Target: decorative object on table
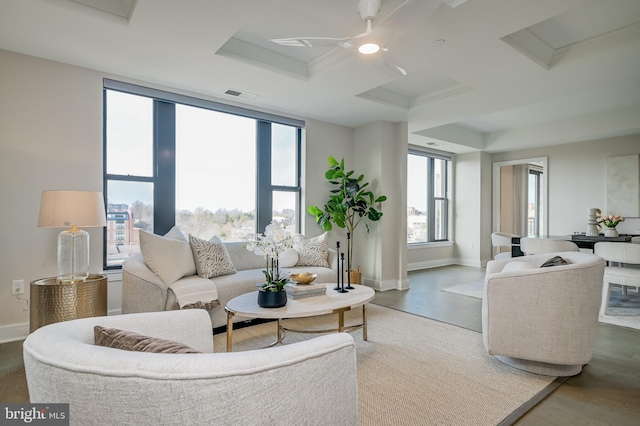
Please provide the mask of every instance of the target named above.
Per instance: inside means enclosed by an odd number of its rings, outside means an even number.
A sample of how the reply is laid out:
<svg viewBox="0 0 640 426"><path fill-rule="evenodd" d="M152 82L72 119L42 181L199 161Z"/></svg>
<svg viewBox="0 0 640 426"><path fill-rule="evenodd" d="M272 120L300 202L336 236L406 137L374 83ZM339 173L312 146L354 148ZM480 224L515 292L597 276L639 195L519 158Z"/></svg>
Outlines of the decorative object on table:
<svg viewBox="0 0 640 426"><path fill-rule="evenodd" d="M604 225L606 228L604 233L605 237L618 237L619 235L617 229L616 231L616 226L621 222L625 221L624 217L616 215L609 215L607 216L603 216L599 219L600 223Z"/></svg>
<svg viewBox="0 0 640 426"><path fill-rule="evenodd" d="M314 274L307 272L303 273L292 273L288 276L290 280L302 285L307 285L314 281L317 277L317 274Z"/></svg>
<svg viewBox="0 0 640 426"><path fill-rule="evenodd" d="M346 293L349 291L344 289L344 265L345 261L344 257L344 253L340 253L339 267L340 275L342 275L342 279L339 282L337 288L337 292L340 293Z"/></svg>
<svg viewBox="0 0 640 426"><path fill-rule="evenodd" d="M597 213L599 209L595 208L589 208L588 210L587 223L586 236L595 236L599 235L598 224L598 215Z"/></svg>
<svg viewBox="0 0 640 426"><path fill-rule="evenodd" d="M266 268L263 272L265 276L265 282L257 284L258 290L258 306L266 308L278 308L286 305L287 297L285 286L289 281L288 277L280 275L279 260L279 255L289 248L293 247L293 237L285 228L283 222L272 221L266 228L263 235L255 234L245 241L245 248L253 252L257 255L264 257L266 261Z"/></svg>
<svg viewBox="0 0 640 426"><path fill-rule="evenodd" d="M307 211L315 216L316 222L324 230L329 232L332 228L332 223L341 228L346 228L349 236L347 250L349 254L347 262L347 271L351 274L353 257L353 239L354 233L360 223L364 223L368 234L369 230L368 221L379 221L383 214L375 207L387 199L384 195L376 197L373 192L366 189L368 182L363 182L364 178L363 174L353 179L354 171L346 171L343 158L339 163L332 155L328 159L330 166L329 170L325 173L325 177L333 187L330 191L330 196L324 207L310 206ZM360 283L354 280L358 274L350 277L352 283Z"/></svg>
<svg viewBox="0 0 640 426"><path fill-rule="evenodd" d="M285 289L288 296L292 297L293 299L297 299L309 297L326 294L326 285L321 283L311 284L303 284L289 283L285 285Z"/></svg>
<svg viewBox="0 0 640 426"><path fill-rule="evenodd" d="M346 287L342 286L345 288L349 290L353 289L355 288L351 286L352 276L352 272L350 266L348 267L347 280L347 285ZM350 254L348 250L347 252L347 265L351 265L350 258ZM351 233L347 232L347 236L348 248L350 245L350 234ZM359 278L358 280L358 284L360 282ZM360 271L360 266L359 269Z"/></svg>
<svg viewBox="0 0 640 426"><path fill-rule="evenodd" d="M38 227L60 227L69 228L58 234L57 253L57 278L60 282L69 283L84 281L89 277L89 234L78 227L106 227L106 211L102 192L67 190L46 190L42 192Z"/></svg>
<svg viewBox="0 0 640 426"><path fill-rule="evenodd" d="M340 283L342 278L343 280L343 271L341 270L340 259L341 252L340 251L340 243L339 240L336 244L337 256L337 264L338 262L337 274L336 287L333 288L333 290L340 290Z"/></svg>

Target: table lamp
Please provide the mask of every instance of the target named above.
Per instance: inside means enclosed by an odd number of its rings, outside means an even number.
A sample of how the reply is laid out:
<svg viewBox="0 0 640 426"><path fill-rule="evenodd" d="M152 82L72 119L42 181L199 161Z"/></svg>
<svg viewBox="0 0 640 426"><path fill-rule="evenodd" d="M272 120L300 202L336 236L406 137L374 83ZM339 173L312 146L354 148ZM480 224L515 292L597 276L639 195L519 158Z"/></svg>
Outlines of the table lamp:
<svg viewBox="0 0 640 426"><path fill-rule="evenodd" d="M102 192L67 190L44 190L42 194L38 225L40 227L70 227L58 234L57 253L57 262L58 268L57 279L61 282L72 282L85 281L89 274L89 233L77 227L106 227L106 217L104 201Z"/></svg>

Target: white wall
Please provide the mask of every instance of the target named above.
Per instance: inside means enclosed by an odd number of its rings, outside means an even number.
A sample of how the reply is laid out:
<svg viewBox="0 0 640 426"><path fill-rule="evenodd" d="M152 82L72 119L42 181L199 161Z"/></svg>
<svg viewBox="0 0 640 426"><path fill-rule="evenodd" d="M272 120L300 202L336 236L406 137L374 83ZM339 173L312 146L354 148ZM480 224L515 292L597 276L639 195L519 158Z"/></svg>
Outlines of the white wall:
<svg viewBox="0 0 640 426"><path fill-rule="evenodd" d="M381 204L382 218L377 222L369 222L370 234L366 234L366 229L361 222L355 233L354 265L362 265L363 273L363 283L378 290L401 289L409 288L406 273L406 199L407 123L393 123L379 121L357 128L354 135L354 170L365 175L364 181L369 183L369 188L376 196L385 195L389 198Z"/></svg>
<svg viewBox="0 0 640 426"><path fill-rule="evenodd" d="M29 298L29 282L44 277L56 276L57 235L62 229L37 228L41 192L46 189L77 189L102 191L103 185L102 96L103 78L107 77L169 91L220 101L209 97L146 83L133 81L99 72L0 50L0 162L0 219L4 225L0 228L0 239L4 246L0 260L0 342L24 337L28 332L29 310L24 301ZM351 158L353 129L311 120L307 122L305 147L307 162L304 166L303 175L306 185L304 212L309 204L323 204L328 193L323 175L328 166L326 160L329 155ZM91 240L90 271L95 272L102 271L102 229L88 229ZM120 311L121 282L110 279L108 309L112 314ZM25 279L26 291L22 301L11 295L11 281L15 279ZM305 214L304 227L310 236L322 233L309 214Z"/></svg>
<svg viewBox="0 0 640 426"><path fill-rule="evenodd" d="M535 149L517 151L493 155L494 162L536 157L548 156L549 218L549 235L564 235L586 231L586 216L589 208L601 208L603 212L615 214L617 212L606 212L606 165L608 157L635 154L640 153L640 134L622 137L603 139ZM618 232L640 234L640 219L631 218L619 225Z"/></svg>
<svg viewBox="0 0 640 426"><path fill-rule="evenodd" d="M353 152L353 129L351 128L313 120L306 120L305 138L306 142L303 148L303 157L306 161L302 175L304 192L302 205L307 206L315 205L322 208L329 198L329 192L332 188L325 178L325 173L329 168L328 157L332 156L339 160L344 158L346 163L351 163ZM324 231L315 223L315 217L309 214L305 208L303 215L303 233L309 237L320 235ZM335 247L335 242L341 238L335 231L329 232L330 247Z"/></svg>

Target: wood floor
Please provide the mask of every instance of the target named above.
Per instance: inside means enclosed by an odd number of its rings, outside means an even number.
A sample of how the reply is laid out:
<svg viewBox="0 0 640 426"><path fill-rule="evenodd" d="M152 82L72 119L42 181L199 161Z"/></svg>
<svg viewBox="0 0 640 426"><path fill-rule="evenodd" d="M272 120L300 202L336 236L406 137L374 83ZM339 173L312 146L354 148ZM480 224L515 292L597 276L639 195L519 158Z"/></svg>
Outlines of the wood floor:
<svg viewBox="0 0 640 426"><path fill-rule="evenodd" d="M578 376L569 379L515 424L519 425L640 425L640 330L599 323L593 359ZM406 291L389 291L376 294L375 303L481 332L481 299L440 291L444 287L473 281L484 277L484 269L460 266L448 266L409 273L410 289ZM9 403L28 402L28 395L22 362L21 342L0 344L0 402Z"/></svg>
<svg viewBox="0 0 640 426"><path fill-rule="evenodd" d="M568 425L640 425L640 330L600 323L597 332L593 358L580 375L570 378L554 392L519 420L516 424L529 426ZM481 299L440 291L444 287L476 280L484 276L484 269L459 266L448 266L409 273L410 289L406 291L387 291L376 295L375 303L435 319L480 332L481 328Z"/></svg>

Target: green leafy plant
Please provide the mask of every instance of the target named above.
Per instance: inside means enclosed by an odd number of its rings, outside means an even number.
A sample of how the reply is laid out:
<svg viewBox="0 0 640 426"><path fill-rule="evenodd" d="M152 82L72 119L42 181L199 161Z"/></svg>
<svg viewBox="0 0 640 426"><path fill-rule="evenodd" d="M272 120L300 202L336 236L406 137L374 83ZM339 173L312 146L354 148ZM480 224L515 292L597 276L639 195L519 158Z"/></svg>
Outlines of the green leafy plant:
<svg viewBox="0 0 640 426"><path fill-rule="evenodd" d="M369 183L364 181L364 175L360 174L357 178L354 170L345 170L344 159L337 161L332 155L328 159L330 167L325 174L325 177L333 187L330 191L330 197L324 207L310 206L307 211L315 217L316 222L324 231L330 231L333 227L332 223L341 228L346 229L350 235L349 244L349 259L348 270L350 270L353 257L353 235L361 222L369 233L369 221L374 222L379 220L384 214L375 207L387 199L384 195L376 196L368 189Z"/></svg>

